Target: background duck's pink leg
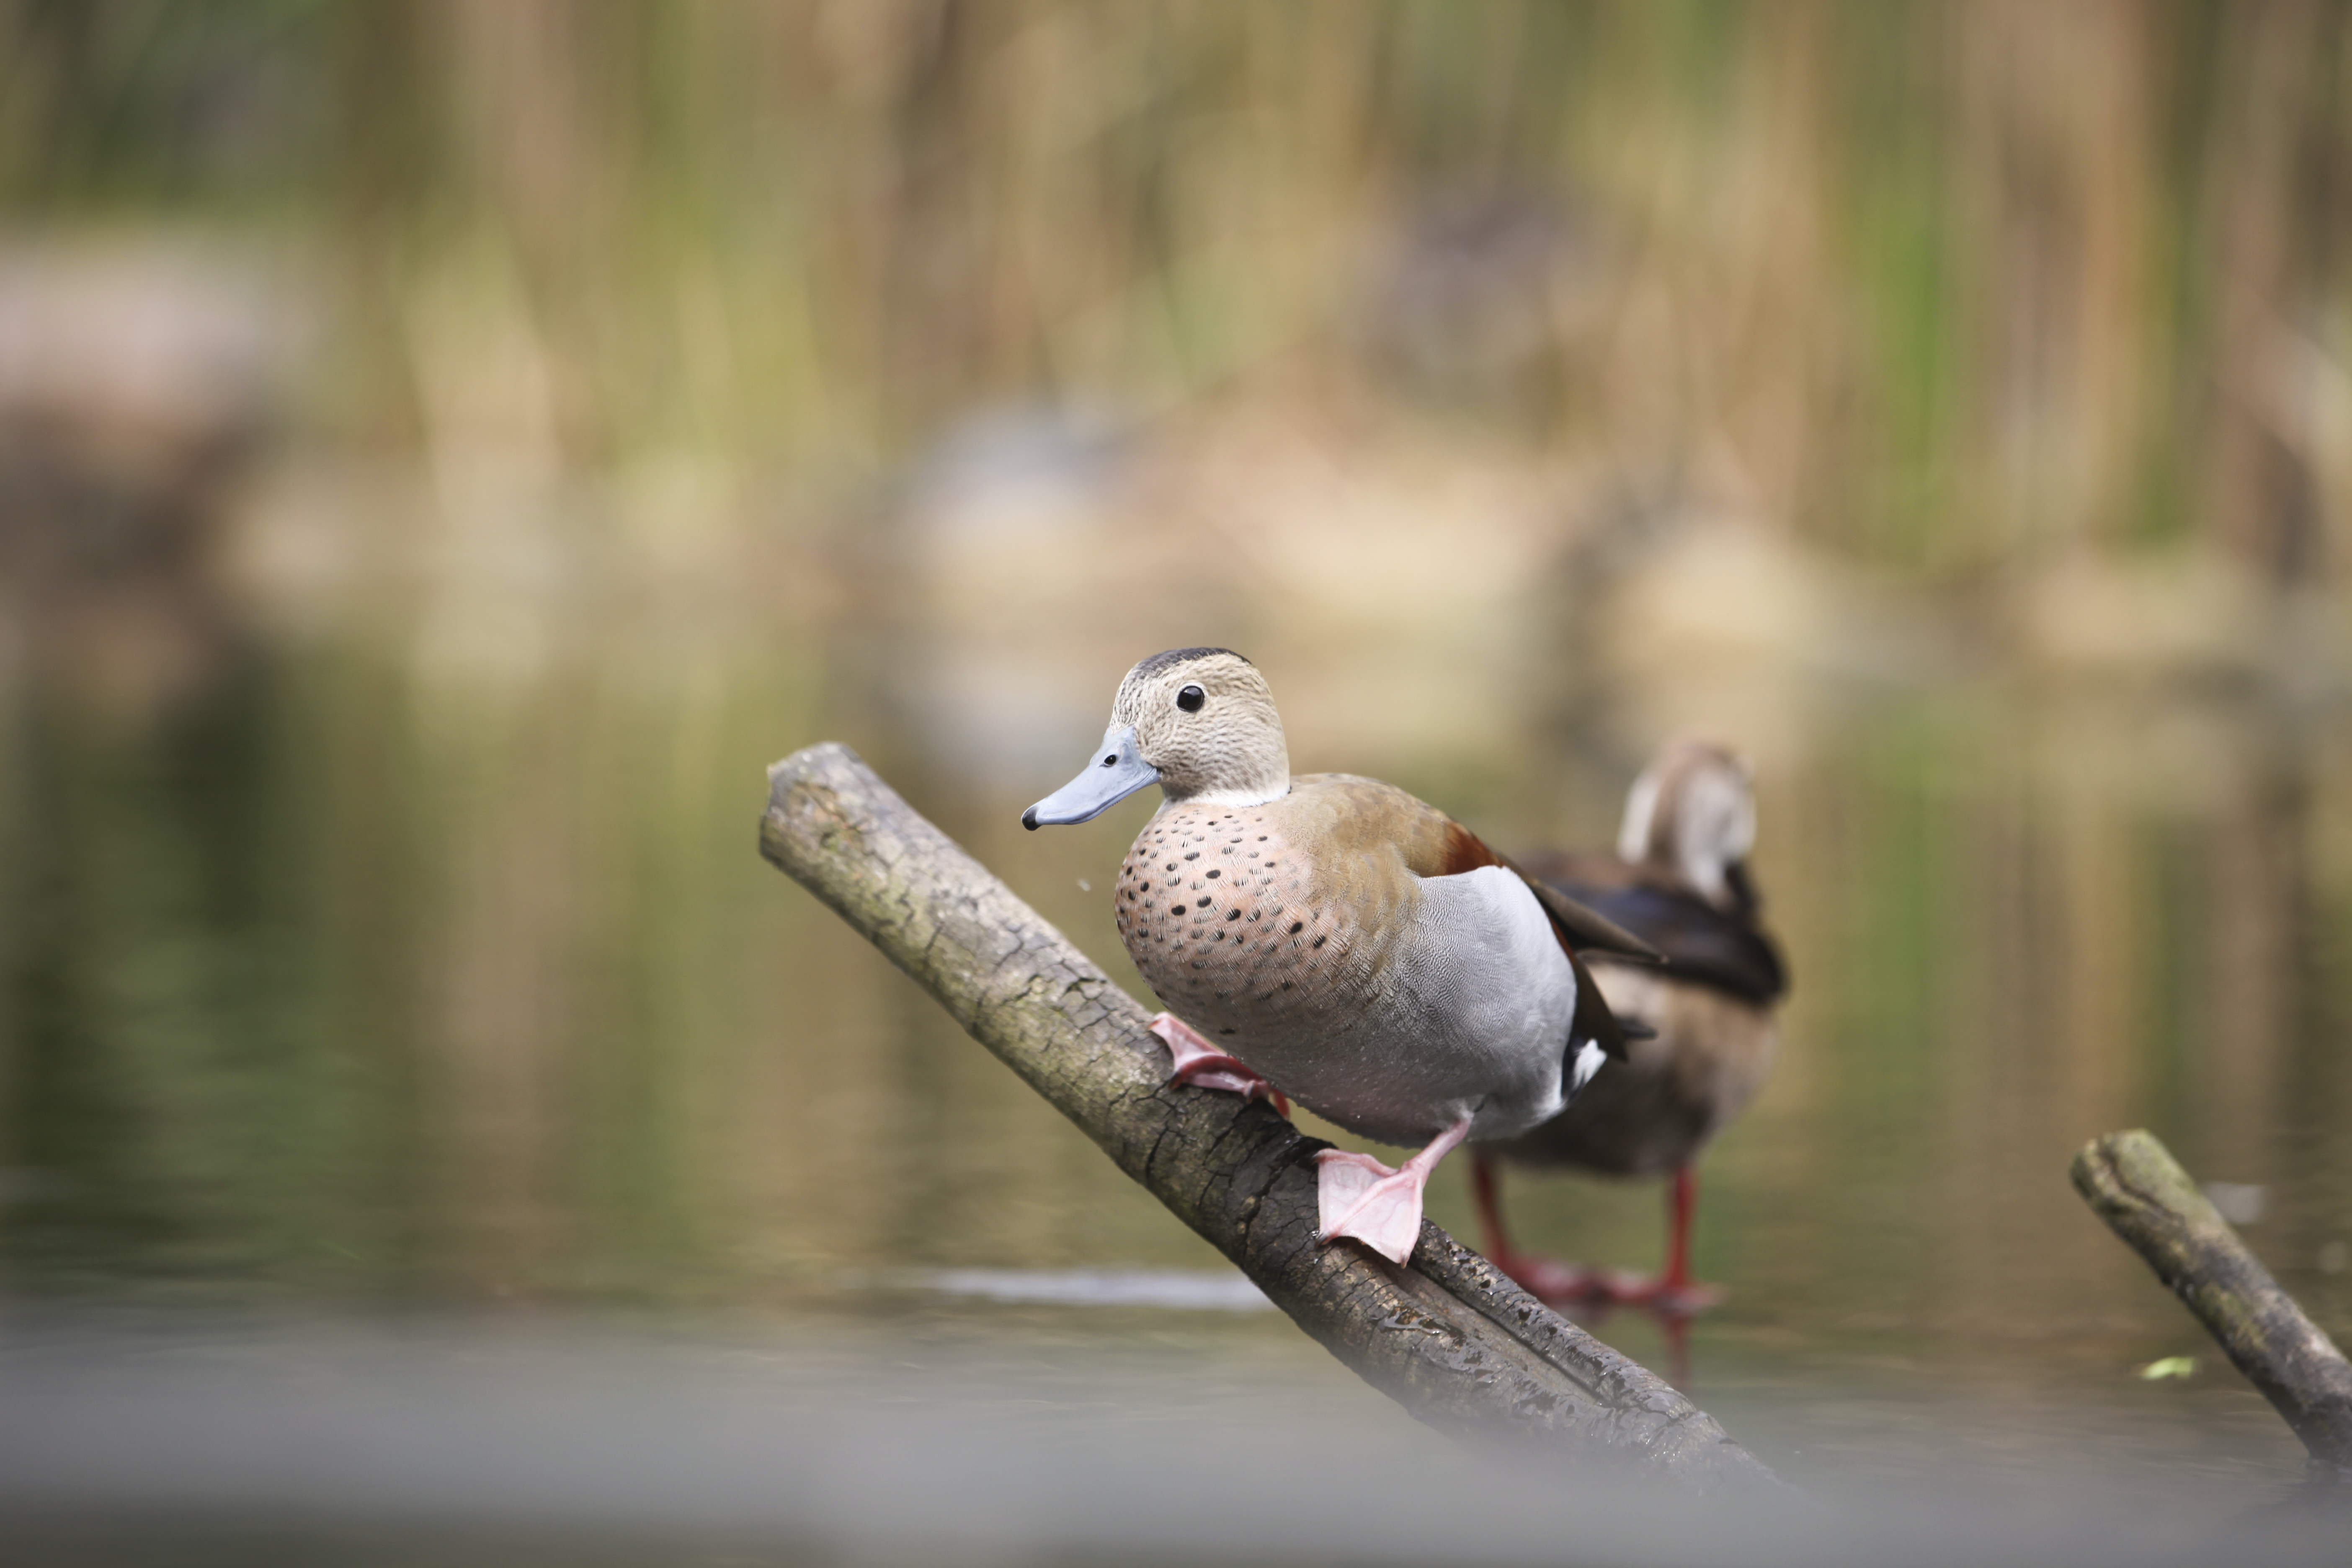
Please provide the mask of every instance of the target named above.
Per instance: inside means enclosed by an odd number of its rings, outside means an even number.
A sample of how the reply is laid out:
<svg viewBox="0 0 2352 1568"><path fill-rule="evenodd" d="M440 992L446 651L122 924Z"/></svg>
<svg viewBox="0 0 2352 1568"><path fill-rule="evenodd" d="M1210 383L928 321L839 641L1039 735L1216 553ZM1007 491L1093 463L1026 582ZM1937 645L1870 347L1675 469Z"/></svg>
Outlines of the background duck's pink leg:
<svg viewBox="0 0 2352 1568"><path fill-rule="evenodd" d="M1147 1028L1168 1046L1175 1067L1170 1082L1187 1083L1239 1093L1246 1098L1266 1097L1281 1115L1289 1116L1291 1105L1285 1095L1239 1060L1224 1053L1174 1015L1162 1011L1151 1019Z"/></svg>
<svg viewBox="0 0 2352 1568"><path fill-rule="evenodd" d="M1668 1193L1669 1233L1665 1267L1647 1297L1651 1304L1667 1314L1688 1314L1713 1305L1720 1299L1720 1291L1691 1278L1689 1263L1698 1184L1695 1165L1685 1164L1677 1168Z"/></svg>
<svg viewBox="0 0 2352 1568"><path fill-rule="evenodd" d="M1430 1173L1467 1134L1472 1120L1465 1115L1394 1171L1369 1154L1328 1149L1316 1155L1318 1171L1318 1238L1328 1241L1342 1236L1352 1237L1399 1265L1407 1260L1418 1237L1423 1194Z"/></svg>
<svg viewBox="0 0 2352 1568"><path fill-rule="evenodd" d="M1519 1253L1508 1241L1502 1218L1496 1163L1482 1150L1472 1152L1474 1200L1486 1240L1486 1257L1506 1275L1539 1300L1553 1303L1577 1300L1591 1292L1595 1279L1590 1271L1572 1264Z"/></svg>
<svg viewBox="0 0 2352 1568"><path fill-rule="evenodd" d="M1669 1194L1669 1233L1666 1262L1659 1282L1661 1292L1679 1292L1692 1286L1688 1269L1690 1234L1695 1213L1696 1188L1696 1170L1687 1163L1676 1168Z"/></svg>
<svg viewBox="0 0 2352 1568"><path fill-rule="evenodd" d="M1715 1305L1721 1292L1692 1279L1689 1268L1691 1233L1695 1216L1697 1185L1695 1168L1687 1164L1678 1167L1666 1191L1667 1220L1667 1247L1664 1269L1654 1278L1612 1276L1601 1279L1588 1293L1603 1301L1644 1306L1664 1315L1687 1315Z"/></svg>

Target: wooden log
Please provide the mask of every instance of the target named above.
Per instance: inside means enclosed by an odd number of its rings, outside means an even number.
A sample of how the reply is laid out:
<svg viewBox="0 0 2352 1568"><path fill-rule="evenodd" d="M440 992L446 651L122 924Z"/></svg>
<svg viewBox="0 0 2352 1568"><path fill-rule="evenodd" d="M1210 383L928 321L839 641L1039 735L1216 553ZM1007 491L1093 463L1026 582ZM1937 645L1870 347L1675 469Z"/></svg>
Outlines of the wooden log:
<svg viewBox="0 0 2352 1568"><path fill-rule="evenodd" d="M2102 1135L2080 1151L2070 1167L2074 1184L2095 1213L2140 1255L2217 1342L2232 1363L2276 1408L2319 1463L2352 1471L2352 1363L2277 1283L2158 1138L2142 1129Z"/></svg>
<svg viewBox="0 0 2352 1568"><path fill-rule="evenodd" d="M1675 1389L1550 1311L1428 1221L1408 1268L1399 1268L1352 1243L1318 1242L1313 1154L1327 1144L1300 1134L1265 1103L1192 1087L1169 1088L1170 1058L1145 1027L1150 1015L999 880L905 803L845 747L825 742L774 764L761 839L764 857L807 887L934 996L974 1037L1081 1129L1127 1173L1236 1264L1301 1327L1351 1369L1426 1423L1459 1436L1539 1446L1587 1463L1616 1461L1702 1492L1796 1495Z"/></svg>

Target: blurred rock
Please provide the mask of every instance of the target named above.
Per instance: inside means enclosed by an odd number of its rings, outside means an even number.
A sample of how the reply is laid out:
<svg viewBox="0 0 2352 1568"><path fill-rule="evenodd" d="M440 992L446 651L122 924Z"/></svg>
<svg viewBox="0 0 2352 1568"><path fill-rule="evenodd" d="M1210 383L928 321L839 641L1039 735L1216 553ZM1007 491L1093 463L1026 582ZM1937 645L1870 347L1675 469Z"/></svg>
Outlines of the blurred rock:
<svg viewBox="0 0 2352 1568"><path fill-rule="evenodd" d="M2032 578L2020 597L2019 637L2028 657L2063 668L2161 679L2250 674L2264 648L2264 625L2275 607L2249 572L2218 553L2203 552L2127 559L2084 554L2060 562Z"/></svg>
<svg viewBox="0 0 2352 1568"><path fill-rule="evenodd" d="M877 652L884 690L940 766L956 774L1015 788L1068 773L1098 732L1115 674L1154 647L1125 652L1120 576L1139 571L1136 530L1122 524L1133 455L1129 440L1108 416L1026 405L992 410L956 425L913 467L896 513L885 522L888 560L872 564L898 584L875 590L897 628Z"/></svg>
<svg viewBox="0 0 2352 1568"><path fill-rule="evenodd" d="M866 593L898 628L875 655L926 749L960 779L1041 791L1067 776L1099 733L1117 679L1134 660L1168 647L1232 646L1265 668L1283 700L1296 766L1372 771L1410 759L1487 757L1518 744L1559 603L1551 593L1551 564L1576 511L1562 501L1563 472L1546 462L1509 461L1360 405L1300 399L1273 386L1127 427L1035 412L964 426L916 469Z"/></svg>
<svg viewBox="0 0 2352 1568"><path fill-rule="evenodd" d="M247 471L268 425L275 379L293 342L286 312L265 278L250 268L158 246L56 247L0 251L0 623L23 666L87 699L135 714L204 685L236 639L228 611L211 577L210 560L236 484Z"/></svg>
<svg viewBox="0 0 2352 1568"><path fill-rule="evenodd" d="M1736 497L1698 492L1644 506L1621 506L1619 516L1597 522L1577 565L1590 623L1583 633L1588 676L1612 694L1613 720L1636 757L1678 734L1723 735L1768 772L1793 768L1809 749L1827 702L1860 694L1900 695L1952 679L1967 668L1971 655L1948 608L1929 595L1815 549Z"/></svg>

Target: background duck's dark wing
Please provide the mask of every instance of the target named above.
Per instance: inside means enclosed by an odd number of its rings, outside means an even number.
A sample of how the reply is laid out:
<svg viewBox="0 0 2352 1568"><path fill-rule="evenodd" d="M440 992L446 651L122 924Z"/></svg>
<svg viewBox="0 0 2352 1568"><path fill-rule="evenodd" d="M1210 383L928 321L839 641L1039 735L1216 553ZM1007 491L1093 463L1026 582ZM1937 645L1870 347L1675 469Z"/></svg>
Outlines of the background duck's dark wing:
<svg viewBox="0 0 2352 1568"><path fill-rule="evenodd" d="M1720 911L1689 891L1660 886L1642 877L1636 868L1610 858L1548 855L1530 858L1539 883L1634 933L1664 957L1666 973L1764 1005L1775 1001L1789 989L1786 967L1774 942L1749 914Z"/></svg>
<svg viewBox="0 0 2352 1568"><path fill-rule="evenodd" d="M1571 954L1586 951L1603 952L1640 962L1659 963L1664 956L1637 934L1498 853L1465 827L1429 807L1427 811L1435 833L1425 855L1414 856L1408 848L1408 868L1422 876L1452 875L1491 865L1507 869L1527 883L1550 918Z"/></svg>
<svg viewBox="0 0 2352 1568"><path fill-rule="evenodd" d="M1568 889L1531 874L1507 859L1500 863L1525 879L1554 922L1577 950L1596 952L1656 963L1667 956L1660 948L1618 917Z"/></svg>

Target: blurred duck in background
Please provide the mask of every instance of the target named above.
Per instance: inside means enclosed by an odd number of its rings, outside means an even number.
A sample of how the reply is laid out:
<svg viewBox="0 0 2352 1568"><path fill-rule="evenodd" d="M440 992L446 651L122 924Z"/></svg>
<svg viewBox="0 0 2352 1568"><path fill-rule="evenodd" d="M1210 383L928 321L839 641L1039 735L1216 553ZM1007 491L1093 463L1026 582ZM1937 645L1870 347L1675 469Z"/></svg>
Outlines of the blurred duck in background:
<svg viewBox="0 0 2352 1568"><path fill-rule="evenodd" d="M1631 787L1614 857L1543 851L1522 861L1529 874L1637 935L1666 955L1664 967L1622 963L1593 953L1591 969L1613 1014L1655 1032L1629 1042L1629 1058L1607 1066L1567 1110L1520 1136L1474 1150L1474 1184L1489 1258L1530 1292L1545 1300L1638 1302L1681 1313L1707 1305L1715 1294L1690 1278L1690 1237L1696 1195L1696 1163L1713 1138L1750 1102L1769 1074L1779 1043L1773 1009L1788 986L1785 965L1759 918L1760 901L1746 868L1756 829L1750 768L1743 759L1715 744L1685 741L1663 751ZM1497 1162L1505 1160L1538 1166L1570 1166L1622 1177L1672 1176L1665 1264L1654 1279L1621 1277L1520 1254L1508 1242L1499 1206Z"/></svg>

